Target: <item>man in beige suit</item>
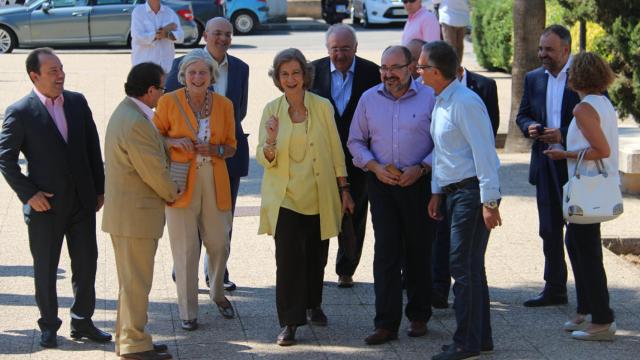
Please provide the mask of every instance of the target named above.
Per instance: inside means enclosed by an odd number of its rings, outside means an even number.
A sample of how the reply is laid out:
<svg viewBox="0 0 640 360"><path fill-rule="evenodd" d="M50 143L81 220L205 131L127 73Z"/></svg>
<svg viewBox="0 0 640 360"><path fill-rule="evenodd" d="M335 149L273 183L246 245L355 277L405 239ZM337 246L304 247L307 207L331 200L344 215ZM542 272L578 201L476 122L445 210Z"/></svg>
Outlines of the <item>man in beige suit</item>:
<svg viewBox="0 0 640 360"><path fill-rule="evenodd" d="M179 195L177 187L170 177L168 162L162 139L152 123L153 109L164 92L164 73L161 67L152 63L143 63L132 67L124 87L127 95L115 110L108 123L105 142L106 178L105 200L102 230L111 234L113 244L119 283L119 290L115 339L116 343L116 353L123 359L158 360L172 358L165 345L152 344L151 336L144 330L147 321L148 297L152 286L154 259L159 239L162 235L165 221L165 202L174 202Z"/></svg>

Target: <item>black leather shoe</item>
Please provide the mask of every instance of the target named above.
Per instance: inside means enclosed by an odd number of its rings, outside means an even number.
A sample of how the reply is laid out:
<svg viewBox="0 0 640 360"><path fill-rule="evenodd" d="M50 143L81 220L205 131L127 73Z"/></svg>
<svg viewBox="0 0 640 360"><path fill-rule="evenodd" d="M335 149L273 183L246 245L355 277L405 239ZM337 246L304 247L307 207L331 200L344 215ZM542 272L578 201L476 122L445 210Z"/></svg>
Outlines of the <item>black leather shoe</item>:
<svg viewBox="0 0 640 360"><path fill-rule="evenodd" d="M97 328L93 323L91 319L85 319L81 320L71 319L71 331L70 335L72 339L78 340L84 337L97 342L108 342L112 340L111 334L105 332Z"/></svg>
<svg viewBox="0 0 640 360"><path fill-rule="evenodd" d="M311 324L315 326L327 326L328 320L321 307L317 307L317 308L307 310L307 316L310 321Z"/></svg>
<svg viewBox="0 0 640 360"><path fill-rule="evenodd" d="M295 335L297 328L297 326L285 326L285 327L278 336L277 339L277 344L281 346L290 346L296 344Z"/></svg>
<svg viewBox="0 0 640 360"><path fill-rule="evenodd" d="M426 335L427 331L427 325L425 321L421 321L417 320L415 321L411 321L410 326L407 332L408 336L411 337L420 337Z"/></svg>
<svg viewBox="0 0 640 360"><path fill-rule="evenodd" d="M56 331L50 330L42 330L40 341L40 345L45 348L53 348L57 347L57 336Z"/></svg>
<svg viewBox="0 0 640 360"><path fill-rule="evenodd" d="M491 343L490 345L481 345L480 350L481 353L490 353L494 351L494 347ZM452 348L456 346L453 342L452 344L450 344L442 345L441 349L444 353L445 352Z"/></svg>
<svg viewBox="0 0 640 360"><path fill-rule="evenodd" d="M224 289L224 290L228 291L232 291L236 290L237 287L235 283L231 281L225 281L223 285Z"/></svg>
<svg viewBox="0 0 640 360"><path fill-rule="evenodd" d="M522 304L526 307L538 307L558 305L564 305L568 303L568 299L566 294L562 295L549 295L543 292L537 296L526 301Z"/></svg>
<svg viewBox="0 0 640 360"><path fill-rule="evenodd" d="M448 302L448 298L445 296L434 291L433 290L431 297L431 303L433 308L440 309L447 309L449 305Z"/></svg>
<svg viewBox="0 0 640 360"><path fill-rule="evenodd" d="M197 319L194 319L190 320L182 320L181 323L181 328L184 330L189 331L193 331L197 329L198 327Z"/></svg>
<svg viewBox="0 0 640 360"><path fill-rule="evenodd" d="M479 358L480 352L472 352L466 351L455 346L447 347L447 350L443 352L432 357L432 360L452 360L475 359Z"/></svg>
<svg viewBox="0 0 640 360"><path fill-rule="evenodd" d="M341 288L352 288L354 284L352 276L342 275L341 274L338 278L338 287Z"/></svg>
<svg viewBox="0 0 640 360"><path fill-rule="evenodd" d="M384 329L376 329L374 333L365 338L365 342L369 345L376 345L383 344L392 340L398 339L397 332L392 332L388 330Z"/></svg>
<svg viewBox="0 0 640 360"><path fill-rule="evenodd" d="M167 352L168 348L169 347L165 344L153 344L153 350L156 352Z"/></svg>

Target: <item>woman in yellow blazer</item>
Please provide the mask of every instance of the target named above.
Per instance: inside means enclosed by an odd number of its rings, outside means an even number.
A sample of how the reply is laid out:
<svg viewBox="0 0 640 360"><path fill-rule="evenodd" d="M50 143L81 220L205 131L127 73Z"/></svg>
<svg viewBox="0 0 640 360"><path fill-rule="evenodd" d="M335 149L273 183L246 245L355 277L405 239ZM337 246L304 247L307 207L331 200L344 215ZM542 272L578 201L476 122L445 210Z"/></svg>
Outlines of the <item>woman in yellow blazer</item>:
<svg viewBox="0 0 640 360"><path fill-rule="evenodd" d="M223 277L229 252L229 232L232 222L230 184L225 159L234 155L236 149L235 126L232 102L225 97L214 93L209 89L217 77L217 63L203 50L197 49L185 56L181 63L177 79L186 87L164 95L160 98L156 111L154 122L169 149L172 165L188 163L188 175L184 195L166 208L167 225L175 269L179 309L182 329L194 331L197 327L198 297L197 271L199 260L201 239L209 256L208 271L211 276L210 296L224 318L233 318L235 314L232 305L224 295Z"/></svg>
<svg viewBox="0 0 640 360"><path fill-rule="evenodd" d="M306 324L308 314L313 324L326 325L327 320L321 308L324 265L328 249L328 239L339 234L342 214L346 211L353 212L354 204L350 196L344 156L334 119L333 108L328 100L307 91L312 82L314 71L302 53L296 49L286 49L276 55L270 75L276 86L285 94L266 105L263 113L256 156L257 162L265 168L261 190L262 196L259 233L274 235L276 248L276 302L280 324L283 329L276 341L281 346L294 345L297 326Z"/></svg>

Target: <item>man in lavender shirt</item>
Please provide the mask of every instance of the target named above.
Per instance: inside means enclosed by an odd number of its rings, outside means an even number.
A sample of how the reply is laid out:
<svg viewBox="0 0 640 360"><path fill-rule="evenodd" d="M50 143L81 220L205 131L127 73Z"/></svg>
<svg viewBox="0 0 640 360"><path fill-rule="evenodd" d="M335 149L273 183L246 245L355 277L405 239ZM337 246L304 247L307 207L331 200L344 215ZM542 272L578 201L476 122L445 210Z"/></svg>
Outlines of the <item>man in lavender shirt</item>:
<svg viewBox="0 0 640 360"><path fill-rule="evenodd" d="M402 0L408 16L402 35L402 45L406 46L413 39L419 39L428 42L436 41L440 40L440 28L437 17L431 12L424 8L420 0Z"/></svg>
<svg viewBox="0 0 640 360"><path fill-rule="evenodd" d="M352 120L347 145L353 157L354 165L368 172L367 181L375 240L374 269L374 287L376 298L375 332L364 340L371 345L385 343L396 338L402 315L402 298L401 267L404 271L408 301L404 312L411 323L407 335L414 337L426 335L427 329L426 324L431 315L430 297L431 285L430 262L431 243L436 229L427 212L427 206L430 195L431 156L433 144L430 132L431 114L435 101L434 91L412 80L411 75L413 67L410 50L402 46L388 47L383 53L380 71L382 83L368 90L361 97Z"/></svg>

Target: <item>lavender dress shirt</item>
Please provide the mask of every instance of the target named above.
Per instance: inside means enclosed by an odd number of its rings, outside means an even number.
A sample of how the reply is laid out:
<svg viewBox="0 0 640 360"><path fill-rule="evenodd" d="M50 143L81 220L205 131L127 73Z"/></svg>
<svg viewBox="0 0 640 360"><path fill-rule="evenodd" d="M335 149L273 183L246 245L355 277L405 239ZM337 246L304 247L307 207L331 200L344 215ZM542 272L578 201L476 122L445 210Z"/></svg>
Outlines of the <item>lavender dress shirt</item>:
<svg viewBox="0 0 640 360"><path fill-rule="evenodd" d="M393 163L397 168L402 170L420 163L432 165L432 152L434 147L430 131L431 121L431 115L435 102L434 92L430 87L411 81L410 89L401 97L396 100L382 84L376 86L364 92L359 101L352 120L347 145L353 157L353 162L355 166L366 170L365 166L369 161L374 160L383 165Z"/></svg>

